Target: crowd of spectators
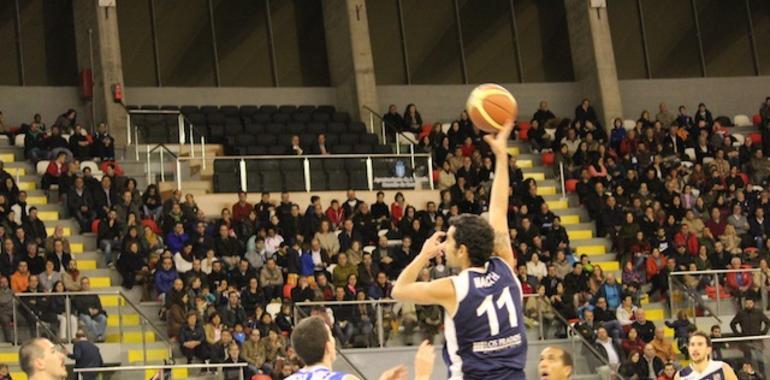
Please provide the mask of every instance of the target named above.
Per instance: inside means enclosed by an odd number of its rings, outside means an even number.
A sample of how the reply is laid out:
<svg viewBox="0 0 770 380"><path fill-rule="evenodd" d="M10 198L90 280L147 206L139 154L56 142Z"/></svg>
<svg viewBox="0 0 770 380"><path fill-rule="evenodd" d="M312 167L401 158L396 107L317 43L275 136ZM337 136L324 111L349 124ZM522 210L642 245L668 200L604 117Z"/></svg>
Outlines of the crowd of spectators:
<svg viewBox="0 0 770 380"><path fill-rule="evenodd" d="M133 179L124 177L116 164L106 164L100 180L77 160L95 157L109 163L115 152L81 156L63 146L24 144L29 160L51 158L58 175L49 171L48 184L58 184L63 202L84 232L95 232L105 262L121 274L124 288L140 287L145 300L160 300L169 335L178 342L188 360L247 361L252 372L289 373L301 365L286 340L294 321L294 302L329 301L328 307L297 308L298 313L323 316L343 347L377 345L376 324L378 310L368 305L333 304L337 301L390 299L391 282L419 251L428 235L448 227L448 219L462 213L481 214L487 210L489 187L493 174L493 156L464 111L445 134L439 125L424 129L417 107L411 104L403 117L392 106L384 120L399 130L416 133L421 147L434 155L441 198L423 205L413 205L399 192L389 205L381 191L371 205L359 199L351 189L341 200L314 197L303 209L284 192L277 201L267 192L254 204L241 192L236 203L212 220L199 209L193 195L176 191L165 201L154 184L140 193ZM734 274L715 284L693 275L683 280L700 290L720 286L747 304L759 296L760 283L767 283L770 222L763 219L770 206L770 193L753 191L743 173L747 173L752 184L761 184L770 173L770 164L750 140L736 148L725 119L713 116L703 104L693 117L681 106L676 117L662 104L654 120L645 112L631 131L618 122L606 133L587 99L578 106L573 119L558 119L543 101L525 134L536 152L554 153L556 162L565 164L567 178L597 227L596 236L611 238L622 268L622 285L613 274L574 254L565 227L537 191L537 181L525 178L514 157L508 162L511 171L509 221L523 292L542 296L527 298L527 326L537 326L537 310L548 304L543 320L546 336L566 337L565 325L550 310L569 320L577 320L576 329L614 364L649 361L649 345L661 362L653 363L656 373L663 372L672 358L672 342L663 336L663 328L646 319L640 305L644 289L650 289L653 301L667 298L667 274L678 270L759 267L755 275ZM107 315L97 297L72 297L78 320L65 320L59 299L43 295L57 288L73 292L90 289L89 278L81 275L60 227L49 237L34 208L26 204L26 194L0 166L0 237L3 243L0 253L0 320L6 340L12 341L7 304L13 293L43 293L29 302L30 310L61 334L81 324L93 339L104 340ZM432 341L442 327L440 308L402 303L382 308L386 341L397 336L409 345L416 333ZM425 281L454 273L439 257L419 275ZM670 323L679 342L693 329L686 315ZM30 123L27 136L45 134L43 122ZM66 123L57 121L48 138L57 140ZM695 148L695 158L685 156L686 148ZM753 327L747 316L737 323ZM70 124L77 131L73 113Z"/></svg>

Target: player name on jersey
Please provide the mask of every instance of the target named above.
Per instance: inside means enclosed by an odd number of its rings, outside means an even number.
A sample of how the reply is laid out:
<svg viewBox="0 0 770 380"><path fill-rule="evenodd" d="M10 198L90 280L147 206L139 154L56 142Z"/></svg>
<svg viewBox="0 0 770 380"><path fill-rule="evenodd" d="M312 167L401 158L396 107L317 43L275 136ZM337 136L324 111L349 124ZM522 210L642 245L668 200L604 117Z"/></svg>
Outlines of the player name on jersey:
<svg viewBox="0 0 770 380"><path fill-rule="evenodd" d="M521 334L515 334L515 335L498 339L473 343L473 351L478 353L485 352L496 351L518 346L522 344Z"/></svg>

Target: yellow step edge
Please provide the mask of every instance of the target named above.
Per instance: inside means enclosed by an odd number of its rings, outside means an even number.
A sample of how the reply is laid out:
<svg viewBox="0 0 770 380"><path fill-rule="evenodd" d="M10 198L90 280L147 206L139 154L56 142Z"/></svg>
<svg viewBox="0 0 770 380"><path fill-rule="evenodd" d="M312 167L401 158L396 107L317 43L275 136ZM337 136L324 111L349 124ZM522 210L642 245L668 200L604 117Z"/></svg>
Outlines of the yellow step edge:
<svg viewBox="0 0 770 380"><path fill-rule="evenodd" d="M122 339L119 333L115 333L107 334L106 339L105 339L107 343L142 343L142 332L131 332L124 332ZM145 342L155 342L156 340L155 334L151 331L145 331Z"/></svg>
<svg viewBox="0 0 770 380"><path fill-rule="evenodd" d="M669 338L673 338L675 334L675 330L666 326L664 326L664 336Z"/></svg>
<svg viewBox="0 0 770 380"><path fill-rule="evenodd" d="M563 225L578 224L580 223L580 219L579 215L562 215L561 217L560 215L561 224Z"/></svg>
<svg viewBox="0 0 770 380"><path fill-rule="evenodd" d="M97 267L96 260L77 260L77 265L79 270L93 270L97 269Z"/></svg>
<svg viewBox="0 0 770 380"><path fill-rule="evenodd" d="M663 309L656 308L652 309L649 309L645 308L645 316L647 320L656 321L663 321L665 318L665 313Z"/></svg>
<svg viewBox="0 0 770 380"><path fill-rule="evenodd" d="M71 254L72 253L83 253L84 251L84 244L82 243L70 243Z"/></svg>
<svg viewBox="0 0 770 380"><path fill-rule="evenodd" d="M15 154L13 153L3 153L1 154L0 155L0 161L4 162L5 163L11 163L15 162Z"/></svg>
<svg viewBox="0 0 770 380"><path fill-rule="evenodd" d="M516 163L517 167L520 168L531 168L533 167L533 163L532 160L517 160Z"/></svg>
<svg viewBox="0 0 770 380"><path fill-rule="evenodd" d="M616 271L620 270L620 263L616 261L609 261L607 262L597 262L591 263L595 266L600 266L605 273L609 271ZM646 318L650 319L649 317Z"/></svg>
<svg viewBox="0 0 770 380"><path fill-rule="evenodd" d="M606 245L585 245L583 246L577 246L576 249L578 255L586 254L587 255L602 255L606 253Z"/></svg>
<svg viewBox="0 0 770 380"><path fill-rule="evenodd" d="M591 230L571 230L567 232L570 240L586 239L590 239L593 238L593 231Z"/></svg>
<svg viewBox="0 0 770 380"><path fill-rule="evenodd" d="M111 281L110 277L90 277L90 284L92 288L103 288L110 287L111 285Z"/></svg>
<svg viewBox="0 0 770 380"><path fill-rule="evenodd" d="M47 199L45 196L29 196L27 199L28 205L39 206L48 204Z"/></svg>
<svg viewBox="0 0 770 380"><path fill-rule="evenodd" d="M25 168L5 168L6 171L13 176L24 176L26 175L26 171Z"/></svg>
<svg viewBox="0 0 770 380"><path fill-rule="evenodd" d="M556 200L546 201L550 209L555 210L560 209L564 209L568 208L568 201L563 199L561 200Z"/></svg>
<svg viewBox="0 0 770 380"><path fill-rule="evenodd" d="M139 314L125 314L121 316L123 321L123 326L138 326L140 322ZM119 321L117 314L109 314L107 324L110 327L118 327L119 325L118 321Z"/></svg>
<svg viewBox="0 0 770 380"><path fill-rule="evenodd" d="M28 380L26 373L22 372L10 372L11 378L15 380Z"/></svg>
<svg viewBox="0 0 770 380"><path fill-rule="evenodd" d="M99 296L103 307L115 307L119 305L125 305L124 301L123 303L121 297L116 295L101 295Z"/></svg>
<svg viewBox="0 0 770 380"><path fill-rule="evenodd" d="M165 359L168 359L169 355L168 351L166 349L158 348L156 349L148 349L146 352L146 359L149 361L161 361ZM128 359L129 363L135 363L143 361L143 352L140 348L136 350L129 350L128 355Z"/></svg>
<svg viewBox="0 0 770 380"><path fill-rule="evenodd" d="M507 153L513 156L516 156L520 154L520 150L519 147L511 147L507 148Z"/></svg>
<svg viewBox="0 0 770 380"><path fill-rule="evenodd" d="M4 353L0 353L0 363L17 363L18 361L18 353L16 352L2 352Z"/></svg>
<svg viewBox="0 0 770 380"><path fill-rule="evenodd" d="M179 379L187 379L189 376L189 372L187 368L172 368L171 378L176 380ZM149 380L153 378L157 375L158 371L156 370L145 370L145 380ZM14 379L15 380L15 376Z"/></svg>
<svg viewBox="0 0 770 380"><path fill-rule="evenodd" d="M531 173L524 173L523 177L525 178L523 179L529 179L529 178L533 179L537 181L541 181L545 180L545 173L539 172L533 172Z"/></svg>
<svg viewBox="0 0 770 380"><path fill-rule="evenodd" d="M538 186L537 189L537 195L542 195L540 196L547 195L554 195L558 192L556 192L556 187L554 186Z"/></svg>
<svg viewBox="0 0 770 380"><path fill-rule="evenodd" d="M43 221L55 221L59 220L59 212L57 211L39 211L38 214L39 219Z"/></svg>
<svg viewBox="0 0 770 380"><path fill-rule="evenodd" d="M65 227L64 226L63 231L64 236L71 236L72 231L71 231L70 227ZM50 236L54 234L54 231L55 227L47 227L46 230L48 235Z"/></svg>
<svg viewBox="0 0 770 380"><path fill-rule="evenodd" d="M37 185L35 182L27 181L22 181L24 182L19 182L17 185L20 191L21 190L26 191L33 190L37 189Z"/></svg>

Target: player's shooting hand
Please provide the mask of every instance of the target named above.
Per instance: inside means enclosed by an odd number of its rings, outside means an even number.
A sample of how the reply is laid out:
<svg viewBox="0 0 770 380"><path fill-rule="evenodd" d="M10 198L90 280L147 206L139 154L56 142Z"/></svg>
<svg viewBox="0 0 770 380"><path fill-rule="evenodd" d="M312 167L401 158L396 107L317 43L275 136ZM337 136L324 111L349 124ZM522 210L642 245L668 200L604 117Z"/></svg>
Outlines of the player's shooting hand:
<svg viewBox="0 0 770 380"><path fill-rule="evenodd" d="M380 376L379 380L406 380L407 376L407 369L403 364L398 366L387 370Z"/></svg>
<svg viewBox="0 0 770 380"><path fill-rule="evenodd" d="M433 346L426 339L420 346L417 351L414 364L415 372L415 380L425 380L430 379L435 361L435 351Z"/></svg>
<svg viewBox="0 0 770 380"><path fill-rule="evenodd" d="M494 135L490 134L484 136L484 139L489 146L492 151L496 156L507 155L507 142L513 129L514 124L514 120L508 120L503 126L498 133Z"/></svg>
<svg viewBox="0 0 770 380"><path fill-rule="evenodd" d="M420 253L421 256L426 256L428 260L434 258L442 253L444 249L444 243L443 239L447 234L444 232L440 231L435 233L427 240L425 242Z"/></svg>

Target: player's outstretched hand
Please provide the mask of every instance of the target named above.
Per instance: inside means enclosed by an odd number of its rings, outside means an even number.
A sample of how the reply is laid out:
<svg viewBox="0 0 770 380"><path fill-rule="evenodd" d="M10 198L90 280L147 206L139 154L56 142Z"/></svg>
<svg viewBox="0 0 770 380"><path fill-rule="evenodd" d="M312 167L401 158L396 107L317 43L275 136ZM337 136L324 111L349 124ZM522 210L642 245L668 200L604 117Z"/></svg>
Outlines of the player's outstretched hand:
<svg viewBox="0 0 770 380"><path fill-rule="evenodd" d="M400 365L387 370L380 376L379 380L407 380L407 369L405 365Z"/></svg>
<svg viewBox="0 0 770 380"><path fill-rule="evenodd" d="M428 259L431 259L439 255L443 252L444 247L444 243L443 239L446 235L446 233L442 231L438 231L432 235L429 239L427 239L423 245L420 255L427 256Z"/></svg>
<svg viewBox="0 0 770 380"><path fill-rule="evenodd" d="M492 151L496 156L503 155L507 155L507 142L513 129L514 124L514 120L507 120L498 133L494 135L490 134L484 136L484 139L489 146Z"/></svg>
<svg viewBox="0 0 770 380"><path fill-rule="evenodd" d="M435 360L435 350L433 345L429 341L425 340L421 344L417 351L414 364L415 372L415 380L425 380L430 379L432 373Z"/></svg>

